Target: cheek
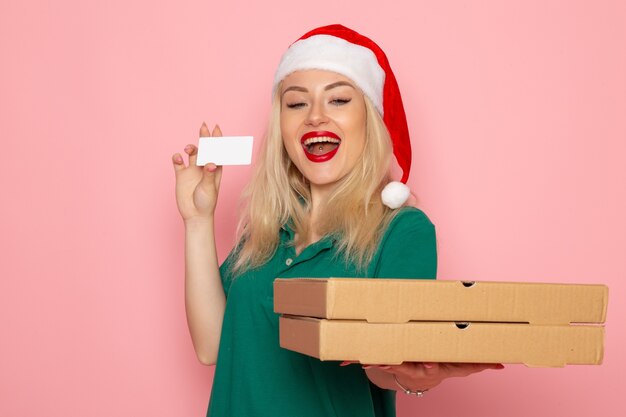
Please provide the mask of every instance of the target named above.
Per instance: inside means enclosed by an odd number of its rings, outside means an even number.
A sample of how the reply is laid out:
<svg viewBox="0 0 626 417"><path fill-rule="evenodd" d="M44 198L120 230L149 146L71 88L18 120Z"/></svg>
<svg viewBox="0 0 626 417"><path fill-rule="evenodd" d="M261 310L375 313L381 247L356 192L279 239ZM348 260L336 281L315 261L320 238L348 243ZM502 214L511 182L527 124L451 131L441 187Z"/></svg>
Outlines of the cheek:
<svg viewBox="0 0 626 417"><path fill-rule="evenodd" d="M361 123L356 124L351 128L350 135L352 139L350 142L350 147L352 151L351 153L360 155L364 148L365 147L366 135L365 120Z"/></svg>
<svg viewBox="0 0 626 417"><path fill-rule="evenodd" d="M300 146L298 135L298 130L300 125L298 121L295 117L281 116L280 124L283 143L289 154L293 158L295 154Z"/></svg>
<svg viewBox="0 0 626 417"><path fill-rule="evenodd" d="M294 160L296 158L297 154L297 148L294 142L292 141L283 139L283 143L288 155L289 155L290 159Z"/></svg>
<svg viewBox="0 0 626 417"><path fill-rule="evenodd" d="M302 147L297 141L293 139L293 135L291 135L287 132L283 131L282 136L283 147L284 147L290 159L295 162L298 157L298 147Z"/></svg>
<svg viewBox="0 0 626 417"><path fill-rule="evenodd" d="M365 143L366 131L366 119L365 104L362 102L362 108L355 108L353 112L347 114L343 121L346 135L352 138L351 149L356 150L363 149Z"/></svg>
<svg viewBox="0 0 626 417"><path fill-rule="evenodd" d="M281 117L280 124L280 128L282 136L285 137L285 135L289 135L288 134L289 129L287 124L283 117Z"/></svg>
<svg viewBox="0 0 626 417"><path fill-rule="evenodd" d="M281 133L285 141L292 140L295 136L297 132L298 125L291 117L287 117L281 116L280 126L281 128Z"/></svg>

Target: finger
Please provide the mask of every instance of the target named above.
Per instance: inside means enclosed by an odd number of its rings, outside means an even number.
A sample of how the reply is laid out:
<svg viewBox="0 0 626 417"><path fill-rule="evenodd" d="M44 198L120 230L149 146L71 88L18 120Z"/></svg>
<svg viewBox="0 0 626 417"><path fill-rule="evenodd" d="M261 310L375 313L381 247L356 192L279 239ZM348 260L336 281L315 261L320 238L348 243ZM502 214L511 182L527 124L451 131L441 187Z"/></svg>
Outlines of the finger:
<svg viewBox="0 0 626 417"><path fill-rule="evenodd" d="M189 166L196 166L197 156L197 148L194 144L189 144L184 148L185 152L189 155Z"/></svg>
<svg viewBox="0 0 626 417"><path fill-rule="evenodd" d="M418 370L419 364L412 362L404 362L398 365L373 365L378 369L382 371L396 375L414 376L418 374L421 375L423 370L419 369Z"/></svg>
<svg viewBox="0 0 626 417"><path fill-rule="evenodd" d="M437 375L440 371L440 367L439 363L433 362L434 363L427 362L421 363L421 365L423 369L423 373L428 376Z"/></svg>
<svg viewBox="0 0 626 417"><path fill-rule="evenodd" d="M205 175L209 175L214 176L216 171L218 167L213 163L208 163L204 166L203 170L205 174Z"/></svg>
<svg viewBox="0 0 626 417"><path fill-rule="evenodd" d="M200 129L199 134L200 137L210 137L211 135L208 127L205 122L203 122Z"/></svg>
<svg viewBox="0 0 626 417"><path fill-rule="evenodd" d="M209 195L217 191L215 180L215 173L217 166L213 163L207 163L202 169L203 176L198 186L203 189Z"/></svg>
<svg viewBox="0 0 626 417"><path fill-rule="evenodd" d="M214 179L216 187L219 191L220 181L221 183L222 170L222 166L218 166L215 172L215 175ZM219 137L223 136L222 132L219 126L219 125L216 124L213 130L212 135L214 137Z"/></svg>
<svg viewBox="0 0 626 417"><path fill-rule="evenodd" d="M391 366L387 365L364 365L360 367L364 369L373 369L371 368L380 369L381 371L390 372L391 372Z"/></svg>
<svg viewBox="0 0 626 417"><path fill-rule="evenodd" d="M197 166L197 149L198 148L191 144L184 149L189 155L190 166ZM210 137L211 135L208 127L204 121L203 122L199 130L199 137Z"/></svg>
<svg viewBox="0 0 626 417"><path fill-rule="evenodd" d="M496 364L478 363L454 363L450 364L449 368L452 375L467 376L472 374L481 372L487 369L495 369Z"/></svg>
<svg viewBox="0 0 626 417"><path fill-rule="evenodd" d="M433 380L441 377L441 376L446 370L443 364L435 362L404 362L400 365L396 365L388 366L389 369L385 372L393 373L397 376L403 376L415 379L426 379Z"/></svg>
<svg viewBox="0 0 626 417"><path fill-rule="evenodd" d="M172 157L172 161L174 166L175 172L182 171L185 167L184 162L181 155L179 153L175 153Z"/></svg>

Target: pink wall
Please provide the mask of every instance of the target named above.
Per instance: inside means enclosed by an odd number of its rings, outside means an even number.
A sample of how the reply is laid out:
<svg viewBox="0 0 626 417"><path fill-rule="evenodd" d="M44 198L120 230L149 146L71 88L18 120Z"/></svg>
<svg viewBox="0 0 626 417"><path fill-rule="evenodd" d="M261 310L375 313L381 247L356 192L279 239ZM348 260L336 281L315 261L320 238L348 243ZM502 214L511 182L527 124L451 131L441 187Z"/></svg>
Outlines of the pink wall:
<svg viewBox="0 0 626 417"><path fill-rule="evenodd" d="M0 136L2 142L0 264L0 416L204 416L213 372L196 361L186 326L183 299L183 227L175 205L171 155L197 139L200 122L219 123L225 134L262 134L268 108L272 76L283 49L310 27L339 22L371 36L386 50L403 91L415 151L411 183L438 229L441 279L514 280L609 284L611 292L604 365L541 369L513 366L464 379L449 380L420 400L400 397L400 416L433 416L626 415L618 379L625 371L624 295L626 272L626 168L626 8L623 1L413 1L399 2L318 0L310 3L275 1L270 9L265 2L162 2L115 0L99 2L68 0L60 2L3 2L0 8ZM219 210L218 241L222 258L230 248L235 222L233 210L249 169L226 168Z"/></svg>

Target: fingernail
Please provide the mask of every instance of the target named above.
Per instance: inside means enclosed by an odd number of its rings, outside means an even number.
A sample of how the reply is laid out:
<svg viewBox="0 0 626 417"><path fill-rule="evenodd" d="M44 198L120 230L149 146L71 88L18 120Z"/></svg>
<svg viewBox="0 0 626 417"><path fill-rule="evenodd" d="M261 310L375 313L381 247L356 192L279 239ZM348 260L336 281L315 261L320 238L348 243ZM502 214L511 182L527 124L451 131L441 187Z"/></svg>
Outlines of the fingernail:
<svg viewBox="0 0 626 417"><path fill-rule="evenodd" d="M502 364L497 364L496 367L496 369L503 369L506 367Z"/></svg>
<svg viewBox="0 0 626 417"><path fill-rule="evenodd" d="M423 366L427 369L432 369L433 367L433 365L428 363L423 363Z"/></svg>
<svg viewBox="0 0 626 417"><path fill-rule="evenodd" d="M206 167L207 167L207 171L212 172L214 172L217 168L218 167L214 164L212 163L208 163Z"/></svg>
<svg viewBox="0 0 626 417"><path fill-rule="evenodd" d="M188 150L192 149L191 148L191 147L192 146L188 145L183 149Z"/></svg>
<svg viewBox="0 0 626 417"><path fill-rule="evenodd" d="M182 161L182 158L180 156L176 156L175 159L175 161L180 162Z"/></svg>
<svg viewBox="0 0 626 417"><path fill-rule="evenodd" d="M350 364L349 362L345 361L341 363L340 366L346 366Z"/></svg>
<svg viewBox="0 0 626 417"><path fill-rule="evenodd" d="M205 122L203 122L199 130L199 133L200 137L205 137L210 136L210 132Z"/></svg>
<svg viewBox="0 0 626 417"><path fill-rule="evenodd" d="M363 365L362 368L364 369L368 369L372 368L372 365Z"/></svg>

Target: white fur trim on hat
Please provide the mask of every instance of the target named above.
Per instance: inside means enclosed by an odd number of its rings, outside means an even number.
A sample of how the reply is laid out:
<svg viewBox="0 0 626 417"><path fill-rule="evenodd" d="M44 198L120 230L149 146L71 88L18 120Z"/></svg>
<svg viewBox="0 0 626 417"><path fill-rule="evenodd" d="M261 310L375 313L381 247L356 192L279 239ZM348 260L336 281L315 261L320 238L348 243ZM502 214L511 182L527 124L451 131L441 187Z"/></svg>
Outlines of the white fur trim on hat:
<svg viewBox="0 0 626 417"><path fill-rule="evenodd" d="M384 204L392 209L400 208L408 199L410 195L410 190L408 186L401 182L397 181L392 181L385 186L381 194L383 203Z"/></svg>
<svg viewBox="0 0 626 417"><path fill-rule="evenodd" d="M273 89L274 94L277 86L287 75L298 70L315 69L326 70L336 72L350 78L369 98L380 113L384 116L383 105L383 90L385 79L385 73L379 64L376 56L371 49L347 41L338 37L327 35L315 35L308 38L300 40L292 44L284 54L275 75Z"/></svg>

